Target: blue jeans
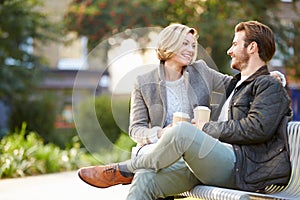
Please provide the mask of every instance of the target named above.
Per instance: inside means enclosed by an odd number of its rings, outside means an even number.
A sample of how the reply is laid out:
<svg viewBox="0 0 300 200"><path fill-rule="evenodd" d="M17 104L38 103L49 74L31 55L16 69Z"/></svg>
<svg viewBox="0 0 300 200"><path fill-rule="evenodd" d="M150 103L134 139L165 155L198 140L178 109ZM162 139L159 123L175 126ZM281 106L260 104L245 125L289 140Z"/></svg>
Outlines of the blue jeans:
<svg viewBox="0 0 300 200"><path fill-rule="evenodd" d="M234 188L236 187L235 183L234 166L236 158L232 146L223 143L218 140L213 138L189 123L185 122L181 122L168 129L163 135L152 150L146 154L138 156L130 160L126 161L127 166L129 170L136 173L128 195L127 200L151 200L160 197L169 196L183 192L190 189L195 185L200 184L211 185ZM184 164L180 158L184 158Z"/></svg>

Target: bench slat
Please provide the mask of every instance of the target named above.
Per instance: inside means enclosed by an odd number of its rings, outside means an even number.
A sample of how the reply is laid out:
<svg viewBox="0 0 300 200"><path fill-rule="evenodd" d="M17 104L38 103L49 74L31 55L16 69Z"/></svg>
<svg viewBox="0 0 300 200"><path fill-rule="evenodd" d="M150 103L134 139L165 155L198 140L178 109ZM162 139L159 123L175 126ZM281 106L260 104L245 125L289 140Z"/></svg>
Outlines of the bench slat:
<svg viewBox="0 0 300 200"><path fill-rule="evenodd" d="M216 187L212 186L198 185L191 190L187 192L183 193L183 196L187 196L195 198L203 199L216 200L224 199L237 200L250 200L250 195L241 191L223 188Z"/></svg>

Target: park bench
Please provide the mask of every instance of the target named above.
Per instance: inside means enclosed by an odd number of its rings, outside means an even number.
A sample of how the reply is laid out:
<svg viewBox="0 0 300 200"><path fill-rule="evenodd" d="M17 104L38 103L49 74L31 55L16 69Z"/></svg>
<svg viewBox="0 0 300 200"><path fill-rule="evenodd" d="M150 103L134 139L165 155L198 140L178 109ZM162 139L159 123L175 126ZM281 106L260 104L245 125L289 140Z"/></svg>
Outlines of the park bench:
<svg viewBox="0 0 300 200"><path fill-rule="evenodd" d="M288 136L290 152L291 153L290 157L292 168L291 176L288 184L286 187L280 186L271 186L266 189L266 194L256 193L236 190L217 187L213 186L199 185L193 188L192 190L182 193L181 196L185 196L208 200L249 200L272 199L279 199L296 200L300 200L300 122L296 121L288 122Z"/></svg>

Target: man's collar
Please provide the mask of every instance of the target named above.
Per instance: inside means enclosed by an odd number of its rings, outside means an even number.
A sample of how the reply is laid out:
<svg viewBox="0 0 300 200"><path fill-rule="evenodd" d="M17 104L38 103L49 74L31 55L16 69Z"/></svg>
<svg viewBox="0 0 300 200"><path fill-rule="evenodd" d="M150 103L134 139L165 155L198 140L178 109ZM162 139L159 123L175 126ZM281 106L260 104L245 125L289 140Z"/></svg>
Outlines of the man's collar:
<svg viewBox="0 0 300 200"><path fill-rule="evenodd" d="M269 75L269 71L267 65L265 65L261 67L249 77L243 82L250 82L252 81L259 76L264 75ZM238 74L233 77L237 80L235 81L239 81L241 78L241 73Z"/></svg>

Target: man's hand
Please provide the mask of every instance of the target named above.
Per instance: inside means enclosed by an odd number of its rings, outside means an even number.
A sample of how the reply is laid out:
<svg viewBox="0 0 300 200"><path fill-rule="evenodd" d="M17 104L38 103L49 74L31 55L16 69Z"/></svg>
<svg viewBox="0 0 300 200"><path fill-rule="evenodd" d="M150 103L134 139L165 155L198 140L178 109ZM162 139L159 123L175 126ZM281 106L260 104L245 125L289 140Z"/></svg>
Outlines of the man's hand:
<svg viewBox="0 0 300 200"><path fill-rule="evenodd" d="M194 119L192 119L192 124L196 126L198 129L202 130L203 127L206 122L202 120L198 119L198 121L197 121Z"/></svg>

